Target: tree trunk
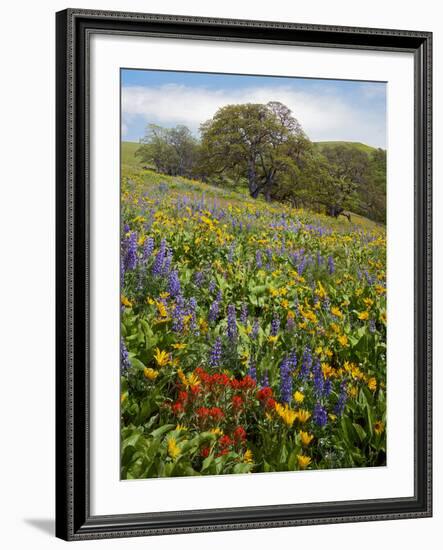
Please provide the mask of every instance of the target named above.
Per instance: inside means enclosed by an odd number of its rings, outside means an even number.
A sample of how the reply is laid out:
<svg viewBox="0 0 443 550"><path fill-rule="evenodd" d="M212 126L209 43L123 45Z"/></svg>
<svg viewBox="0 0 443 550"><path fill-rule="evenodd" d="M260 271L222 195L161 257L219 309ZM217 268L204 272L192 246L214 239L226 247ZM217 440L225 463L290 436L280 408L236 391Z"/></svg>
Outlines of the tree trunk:
<svg viewBox="0 0 443 550"><path fill-rule="evenodd" d="M258 197L260 189L258 184L256 180L256 174L255 163L253 159L249 159L248 162L247 177L248 181L248 185L251 197L255 199Z"/></svg>

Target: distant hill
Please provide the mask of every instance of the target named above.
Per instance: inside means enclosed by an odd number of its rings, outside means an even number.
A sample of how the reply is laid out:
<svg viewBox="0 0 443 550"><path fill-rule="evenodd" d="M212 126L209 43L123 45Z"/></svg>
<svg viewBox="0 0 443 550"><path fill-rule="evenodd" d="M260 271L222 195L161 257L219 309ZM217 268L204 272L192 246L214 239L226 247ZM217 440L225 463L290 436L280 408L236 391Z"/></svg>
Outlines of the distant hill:
<svg viewBox="0 0 443 550"><path fill-rule="evenodd" d="M369 154L378 149L376 148L360 142L342 141L320 141L315 143L315 144L321 152L324 147L329 146L343 146L359 150Z"/></svg>
<svg viewBox="0 0 443 550"><path fill-rule="evenodd" d="M122 165L136 166L140 164L138 159L135 155L136 150L140 147L140 143L136 142L123 141L121 144L121 159Z"/></svg>

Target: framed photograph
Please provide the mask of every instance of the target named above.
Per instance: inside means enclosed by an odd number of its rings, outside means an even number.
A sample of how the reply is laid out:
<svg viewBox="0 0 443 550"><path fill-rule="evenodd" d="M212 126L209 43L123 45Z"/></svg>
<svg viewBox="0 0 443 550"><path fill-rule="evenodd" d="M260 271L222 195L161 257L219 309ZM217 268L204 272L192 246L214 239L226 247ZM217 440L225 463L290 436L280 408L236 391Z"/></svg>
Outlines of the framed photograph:
<svg viewBox="0 0 443 550"><path fill-rule="evenodd" d="M56 535L67 540L429 517L432 513L431 440L431 90L431 33L422 32L69 9L57 14L57 167Z"/></svg>

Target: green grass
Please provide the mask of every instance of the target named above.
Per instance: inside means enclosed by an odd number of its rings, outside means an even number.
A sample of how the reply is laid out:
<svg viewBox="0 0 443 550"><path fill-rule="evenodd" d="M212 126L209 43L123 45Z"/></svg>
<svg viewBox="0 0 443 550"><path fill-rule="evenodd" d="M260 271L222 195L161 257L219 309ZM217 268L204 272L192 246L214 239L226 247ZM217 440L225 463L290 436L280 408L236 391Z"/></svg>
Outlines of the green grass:
<svg viewBox="0 0 443 550"><path fill-rule="evenodd" d="M140 144L136 142L121 142L121 162L122 166L137 167L141 166L139 158L135 156L135 153L140 146Z"/></svg>
<svg viewBox="0 0 443 550"><path fill-rule="evenodd" d="M360 142L342 141L321 141L319 142L315 142L315 144L321 151L324 147L329 146L344 146L349 148L353 148L366 153L369 154L376 150L376 148Z"/></svg>

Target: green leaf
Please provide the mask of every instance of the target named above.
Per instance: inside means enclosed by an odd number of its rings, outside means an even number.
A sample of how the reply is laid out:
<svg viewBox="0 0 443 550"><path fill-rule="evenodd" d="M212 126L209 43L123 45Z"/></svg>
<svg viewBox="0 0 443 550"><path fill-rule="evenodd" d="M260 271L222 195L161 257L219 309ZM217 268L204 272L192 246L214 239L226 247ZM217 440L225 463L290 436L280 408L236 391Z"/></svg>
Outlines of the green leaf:
<svg viewBox="0 0 443 550"><path fill-rule="evenodd" d="M155 430L149 435L153 437L154 438L156 438L166 433L167 432L172 430L176 426L173 424L166 424Z"/></svg>

